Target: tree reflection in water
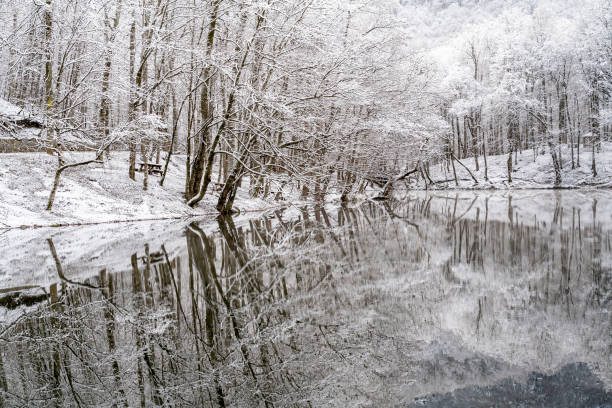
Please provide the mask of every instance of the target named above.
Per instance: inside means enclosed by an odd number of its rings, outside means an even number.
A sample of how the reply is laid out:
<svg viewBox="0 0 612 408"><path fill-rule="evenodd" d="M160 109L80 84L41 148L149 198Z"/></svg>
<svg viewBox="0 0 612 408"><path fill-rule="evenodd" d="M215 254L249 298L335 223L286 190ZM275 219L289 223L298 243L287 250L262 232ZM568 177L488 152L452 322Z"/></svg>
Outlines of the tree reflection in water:
<svg viewBox="0 0 612 408"><path fill-rule="evenodd" d="M601 216L601 203L594 199L588 214L557 199L551 222L521 217L520 207L511 197L492 215L489 199L426 196L398 202L368 203L356 208L303 208L293 217L278 212L236 225L231 217L219 217L217 230L208 234L198 222L186 225L182 249L169 253L164 245L154 248L146 244L129 258L130 270L101 270L98 275L79 280L66 276L52 239L47 240L57 271L57 281L37 292L28 287L0 294L0 306L12 310L17 318L0 326L0 406L222 406L388 406L408 404L419 398L437 407L446 397L423 397L464 388L463 396L499 390L500 384L522 383L533 370L551 373L572 362L602 381L595 392L608 399L603 387L612 385L610 317L612 287L610 221Z"/></svg>

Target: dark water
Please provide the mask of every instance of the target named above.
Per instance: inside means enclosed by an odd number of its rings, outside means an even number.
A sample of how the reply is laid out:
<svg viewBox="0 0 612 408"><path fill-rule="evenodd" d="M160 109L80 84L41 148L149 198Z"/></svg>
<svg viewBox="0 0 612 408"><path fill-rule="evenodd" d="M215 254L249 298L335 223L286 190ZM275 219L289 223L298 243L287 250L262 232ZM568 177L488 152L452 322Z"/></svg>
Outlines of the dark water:
<svg viewBox="0 0 612 408"><path fill-rule="evenodd" d="M5 256L0 273L0 406L46 407L50 406L295 407L612 407L612 195L607 193L533 192L525 193L413 194L398 202L368 203L353 207L293 208L250 219L220 218L216 220L10 233L4 236Z"/></svg>

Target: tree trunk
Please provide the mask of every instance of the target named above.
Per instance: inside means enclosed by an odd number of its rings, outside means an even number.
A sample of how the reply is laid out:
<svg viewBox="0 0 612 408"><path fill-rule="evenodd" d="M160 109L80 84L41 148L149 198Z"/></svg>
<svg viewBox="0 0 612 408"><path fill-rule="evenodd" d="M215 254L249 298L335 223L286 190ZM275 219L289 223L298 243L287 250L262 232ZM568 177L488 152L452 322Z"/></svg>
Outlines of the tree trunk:
<svg viewBox="0 0 612 408"><path fill-rule="evenodd" d="M44 84L45 94L45 111L47 116L50 117L53 115L53 102L54 100L52 82L53 84L53 55L54 55L51 42L53 27L53 7L52 0L46 0L45 4L44 19L45 45L44 43L45 57L45 69ZM53 130L47 127L47 138L52 145ZM49 154L53 154L52 150L48 148L47 153Z"/></svg>
<svg viewBox="0 0 612 408"><path fill-rule="evenodd" d="M456 186L459 187L455 164L453 158L453 153L451 152L449 159L451 163L452 166L453 174Z"/></svg>
<svg viewBox="0 0 612 408"><path fill-rule="evenodd" d="M577 140L577 167L581 167L580 160L581 135L582 130L581 128L582 126L580 114L579 104L577 95L575 96L576 116Z"/></svg>
<svg viewBox="0 0 612 408"><path fill-rule="evenodd" d="M105 58L101 89L101 101L99 113L99 119L104 138L107 139L110 133L109 125L110 117L110 110L111 102L108 94L109 90L112 64L113 49L112 44L119 23L121 10L121 0L117 3L116 13L112 25L108 22L108 18L106 8L104 12L106 29L105 33L106 53Z"/></svg>
<svg viewBox="0 0 612 408"><path fill-rule="evenodd" d="M507 161L507 175L508 183L512 183L513 160L513 147L511 142L509 149Z"/></svg>
<svg viewBox="0 0 612 408"><path fill-rule="evenodd" d="M487 155L486 132L482 131L482 144L483 142L482 148L483 152L484 168L484 175L485 181L489 181L488 176L488 168Z"/></svg>
<svg viewBox="0 0 612 408"><path fill-rule="evenodd" d="M592 157L592 161L591 168L593 177L597 177L596 161L595 157L596 145L598 143L600 135L599 122L599 97L596 90L593 90L591 97L591 121L590 125L591 131Z"/></svg>
<svg viewBox="0 0 612 408"><path fill-rule="evenodd" d="M558 147L559 153L560 165L562 168L562 163L561 148L563 143L567 142L567 84L563 78L558 86L559 110L558 114L559 124L559 128Z"/></svg>
<svg viewBox="0 0 612 408"><path fill-rule="evenodd" d="M247 42L247 47L243 54L240 62L237 68L232 87L228 97L227 105L225 107L223 119L216 132L215 136L210 145L204 173L201 178L197 177L196 172L192 170L192 188L197 182L197 195L188 200L187 204L192 207L202 200L206 192L211 180L213 166L216 152L215 152L221 136L230 123L230 119L233 114L235 99L244 70L247 64L247 59L250 53L253 43L260 28L264 21L263 15L259 15L257 21L254 32L250 41ZM197 161L202 161L203 157L199 157ZM194 159L194 165L196 165L196 158ZM217 7L219 0L216 0Z"/></svg>
<svg viewBox="0 0 612 408"><path fill-rule="evenodd" d="M128 113L128 119L131 121L135 119L135 115L134 100L135 98L133 84L135 68L136 28L135 16L132 13L132 21L130 29L129 52L130 90ZM135 181L136 146L135 141L129 140L129 178Z"/></svg>
<svg viewBox="0 0 612 408"><path fill-rule="evenodd" d="M186 193L187 201L193 198L201 191L202 183L206 177L205 173L209 173L207 166L208 164L207 155L213 154L216 147L216 143L210 143L210 135L207 129L200 132L195 154L191 163L190 176ZM203 70L203 75L205 82L201 93L200 106L200 111L202 122L211 121L213 116L212 85L213 87L211 71L208 67ZM206 53L207 58L210 59L215 41L217 17L221 0L213 0L213 7L210 19L207 36ZM217 132L216 140L218 141L219 132ZM209 180L206 185L211 181Z"/></svg>
<svg viewBox="0 0 612 408"><path fill-rule="evenodd" d="M143 190L146 191L148 190L148 184L149 168L148 164L149 162L147 156L147 150L145 146L145 142L144 141L140 143L141 158L144 164L143 169L143 174L144 172L143 179Z"/></svg>
<svg viewBox="0 0 612 408"><path fill-rule="evenodd" d="M549 142L549 146L553 163L553 167L555 175L554 187L555 186L556 187L560 185L562 181L561 170L561 166L560 161L557 155L556 147L555 147L553 142L552 141L552 135Z"/></svg>
<svg viewBox="0 0 612 408"><path fill-rule="evenodd" d="M46 208L46 211L51 211L59 184L60 180L61 173L63 172L63 168L60 164L60 167L56 170L54 180L53 186L49 196L48 201Z"/></svg>
<svg viewBox="0 0 612 408"><path fill-rule="evenodd" d="M517 145L517 137L519 133L519 128L518 117L516 113L512 112L508 119L508 136L507 136L509 151L508 150L507 168L508 182L512 184L513 160L513 153L515 152Z"/></svg>

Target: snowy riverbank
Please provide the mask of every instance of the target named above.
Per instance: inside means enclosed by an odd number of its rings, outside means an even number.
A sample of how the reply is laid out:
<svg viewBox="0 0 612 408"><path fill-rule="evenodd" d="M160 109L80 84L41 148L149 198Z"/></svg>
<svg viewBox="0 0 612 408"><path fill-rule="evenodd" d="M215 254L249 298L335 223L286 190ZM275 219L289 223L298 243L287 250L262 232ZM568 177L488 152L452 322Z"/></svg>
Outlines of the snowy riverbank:
<svg viewBox="0 0 612 408"><path fill-rule="evenodd" d="M479 170L476 170L475 159L471 158L462 159L461 163L470 170L479 183L476 184L466 169L458 163L455 164L459 186L455 184L452 168L445 166L431 166L431 178L436 183L434 188L445 189L545 189L554 188L554 173L551 156L548 152L534 157L534 150L527 150L518 153L516 163L513 159L512 183L508 183L507 168L507 154L487 157L488 167L488 182L485 178L485 169L483 157L479 157ZM580 154L580 167L571 168L571 154L567 146L562 147L562 159L563 167L561 188L576 188L580 187L599 188L612 188L612 142L602 143L602 150L595 155L596 160L597 176L593 177L591 169L592 155L590 149L582 148ZM577 151L575 153L575 166L578 162ZM423 188L421 180L418 187Z"/></svg>
<svg viewBox="0 0 612 408"><path fill-rule="evenodd" d="M50 226L190 217L206 215L216 215L216 194L209 195L194 209L185 204L183 199L185 166L183 156L173 156L163 188L159 184L159 176L149 176L149 190L143 191L142 181L143 173L136 173L136 182L128 178L128 157L126 152L112 152L111 159L101 164L95 164L67 170L63 173L52 211L45 210L57 163L56 157L43 153L13 153L0 155L0 228L11 228L29 226ZM277 206L283 203L251 198L244 187L238 190L235 208L241 211L255 211ZM75 160L89 159L92 153L74 153L70 156Z"/></svg>
<svg viewBox="0 0 612 408"><path fill-rule="evenodd" d="M164 185L159 187L159 176L150 176L148 191L142 191L142 173L137 173L135 182L128 178L128 152L113 152L111 159L101 164L95 164L67 170L63 173L52 211L45 210L57 163L56 157L43 153L13 153L0 155L0 228L69 225L209 216L217 215L215 207L217 194L207 194L204 200L194 209L186 205L183 198L185 166L183 156L173 156ZM464 167L455 163L459 185L455 184L451 170L439 165L431 167L431 177L436 183L434 189L498 189L502 190L523 189L547 189L553 187L554 175L550 155L540 155L534 158L533 151L525 151L517 156L518 160L514 167L512 184L507 181L507 155L488 156L488 181L485 180L484 161L479 157L480 170L476 171L473 157L460 161L471 171L479 183L474 182ZM564 163L562 188L612 188L612 143L604 143L602 151L596 155L598 177L593 177L591 171L591 152L582 150L580 157L581 166L571 169L569 151L563 150ZM263 210L288 204L280 201L254 199L248 195L248 185L246 181L237 195L235 208L241 212ZM73 153L70 160L82 160L90 157L93 153ZM410 186L417 189L425 188L420 180ZM283 196L297 198L298 193L285 191ZM331 191L328 198L333 199L338 195ZM372 192L371 197L379 193Z"/></svg>

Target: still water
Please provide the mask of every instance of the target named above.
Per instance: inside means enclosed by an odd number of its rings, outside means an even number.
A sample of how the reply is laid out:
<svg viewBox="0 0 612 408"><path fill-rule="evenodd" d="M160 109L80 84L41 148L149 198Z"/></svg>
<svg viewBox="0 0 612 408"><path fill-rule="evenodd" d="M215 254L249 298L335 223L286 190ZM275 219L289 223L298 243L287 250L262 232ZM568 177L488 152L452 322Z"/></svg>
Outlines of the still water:
<svg viewBox="0 0 612 408"><path fill-rule="evenodd" d="M293 207L250 218L144 223L27 231L6 231L0 235L0 291L0 406L47 407L150 407L598 407L612 407L612 196L611 192L534 191L509 193L465 192L410 193L397 202L370 202L350 207Z"/></svg>

